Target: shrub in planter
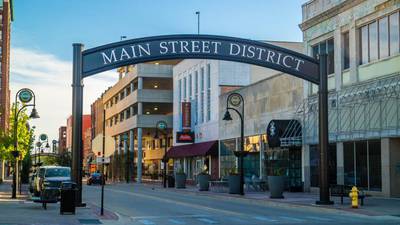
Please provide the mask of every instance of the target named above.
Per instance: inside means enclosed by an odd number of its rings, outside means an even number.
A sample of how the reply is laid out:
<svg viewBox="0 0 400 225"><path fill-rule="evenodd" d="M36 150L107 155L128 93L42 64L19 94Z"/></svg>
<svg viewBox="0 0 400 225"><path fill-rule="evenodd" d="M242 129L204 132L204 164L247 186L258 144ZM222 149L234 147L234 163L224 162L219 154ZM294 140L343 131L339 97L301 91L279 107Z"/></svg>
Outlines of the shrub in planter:
<svg viewBox="0 0 400 225"><path fill-rule="evenodd" d="M175 175L175 187L178 188L185 188L186 186L186 175L183 171L182 169L178 171Z"/></svg>
<svg viewBox="0 0 400 225"><path fill-rule="evenodd" d="M229 171L228 181L229 193L232 194L240 194L240 174L238 174L236 168L232 168L230 172Z"/></svg>
<svg viewBox="0 0 400 225"><path fill-rule="evenodd" d="M282 168L273 168L269 176L268 177L268 183L270 194L270 198L284 198L283 194L284 188L285 177L284 174L284 169Z"/></svg>
<svg viewBox="0 0 400 225"><path fill-rule="evenodd" d="M208 173L204 172L201 172L197 177L199 185L199 191L208 191L209 189L209 182L211 178L211 177Z"/></svg>

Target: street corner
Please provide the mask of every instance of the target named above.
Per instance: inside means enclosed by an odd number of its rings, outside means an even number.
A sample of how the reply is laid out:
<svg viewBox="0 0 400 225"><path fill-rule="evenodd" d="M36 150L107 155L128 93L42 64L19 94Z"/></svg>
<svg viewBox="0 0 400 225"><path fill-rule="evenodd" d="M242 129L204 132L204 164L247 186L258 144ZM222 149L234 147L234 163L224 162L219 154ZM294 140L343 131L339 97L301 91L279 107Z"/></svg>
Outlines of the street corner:
<svg viewBox="0 0 400 225"><path fill-rule="evenodd" d="M111 211L107 209L104 209L104 212L102 216L101 213L101 208L98 206L92 203L88 203L87 206L88 207L89 207L94 215L99 219L103 221L114 222L119 220L120 218L120 216L115 212Z"/></svg>

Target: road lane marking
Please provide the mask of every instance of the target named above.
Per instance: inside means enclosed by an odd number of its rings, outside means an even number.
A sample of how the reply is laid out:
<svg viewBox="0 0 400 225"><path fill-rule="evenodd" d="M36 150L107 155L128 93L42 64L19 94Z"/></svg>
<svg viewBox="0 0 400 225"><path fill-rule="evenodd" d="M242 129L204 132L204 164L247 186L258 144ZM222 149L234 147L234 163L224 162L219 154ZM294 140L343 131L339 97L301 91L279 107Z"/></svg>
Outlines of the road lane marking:
<svg viewBox="0 0 400 225"><path fill-rule="evenodd" d="M314 219L312 220L326 221L332 221L332 219L325 218L321 217L313 216L308 216L305 218Z"/></svg>
<svg viewBox="0 0 400 225"><path fill-rule="evenodd" d="M211 224L214 224L218 222L205 218L197 218L198 221L199 219L199 221Z"/></svg>
<svg viewBox="0 0 400 225"><path fill-rule="evenodd" d="M143 219L137 221L139 222L146 225L154 225L155 223L149 220Z"/></svg>
<svg viewBox="0 0 400 225"><path fill-rule="evenodd" d="M293 221L298 222L304 222L305 220L292 217L284 216L280 216L280 218Z"/></svg>
<svg viewBox="0 0 400 225"><path fill-rule="evenodd" d="M209 215L199 214L195 214L191 215L177 215L179 216L174 215L158 216L131 216L130 218L134 220L141 219L155 219L172 218L190 218L205 217L209 217Z"/></svg>
<svg viewBox="0 0 400 225"><path fill-rule="evenodd" d="M145 194L141 194L135 193L119 190L111 189L106 190L109 191L119 193L126 195L139 196L139 197L151 199L168 203L182 205L187 207L191 207L203 210L213 211L215 212L227 214L239 216L246 216L246 214L232 211L214 208L206 206L189 203L176 200L171 200L160 197L152 196Z"/></svg>
<svg viewBox="0 0 400 225"><path fill-rule="evenodd" d="M274 222L278 221L264 216L255 216L254 219L262 221Z"/></svg>
<svg viewBox="0 0 400 225"><path fill-rule="evenodd" d="M187 223L184 222L179 220L173 219L168 219L168 221L172 223L182 225Z"/></svg>

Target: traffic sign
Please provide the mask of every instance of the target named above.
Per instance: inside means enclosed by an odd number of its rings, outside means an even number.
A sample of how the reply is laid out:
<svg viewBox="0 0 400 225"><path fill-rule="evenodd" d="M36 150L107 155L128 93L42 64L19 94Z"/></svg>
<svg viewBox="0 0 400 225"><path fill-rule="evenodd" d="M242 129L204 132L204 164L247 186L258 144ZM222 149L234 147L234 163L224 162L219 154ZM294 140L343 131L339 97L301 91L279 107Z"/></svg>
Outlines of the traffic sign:
<svg viewBox="0 0 400 225"><path fill-rule="evenodd" d="M97 164L102 164L103 162L103 157L96 157L96 160ZM110 157L105 157L104 160L105 165L106 164L110 163Z"/></svg>

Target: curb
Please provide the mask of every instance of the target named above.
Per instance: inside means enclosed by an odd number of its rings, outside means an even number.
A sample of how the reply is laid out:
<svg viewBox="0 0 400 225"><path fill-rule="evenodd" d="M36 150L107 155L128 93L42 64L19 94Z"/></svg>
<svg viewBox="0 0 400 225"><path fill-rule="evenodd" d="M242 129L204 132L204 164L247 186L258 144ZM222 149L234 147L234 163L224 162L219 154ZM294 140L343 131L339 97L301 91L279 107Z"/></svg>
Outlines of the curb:
<svg viewBox="0 0 400 225"><path fill-rule="evenodd" d="M338 208L334 208L322 206L319 206L315 204L306 205L304 204L299 204L287 202L279 202L271 200L272 201L266 201L262 199L252 199L244 198L239 196L235 196L219 195L209 194L205 192L193 192L181 190L174 188L170 188L166 190L163 188L155 187L155 189L160 191L167 192L171 191L177 193L183 193L196 196L203 196L215 199L228 199L233 200L237 202L241 202L262 205L267 206L284 208L289 209L296 209L300 208L314 211L335 213L335 212L343 214L344 213L350 215L367 216L371 216L370 213L362 212L350 211L346 211L346 209ZM149 186L148 184L143 186Z"/></svg>

